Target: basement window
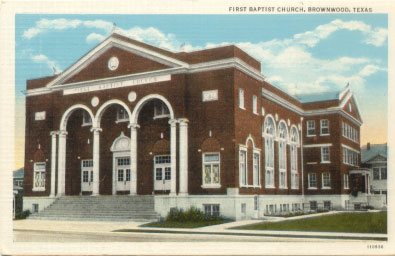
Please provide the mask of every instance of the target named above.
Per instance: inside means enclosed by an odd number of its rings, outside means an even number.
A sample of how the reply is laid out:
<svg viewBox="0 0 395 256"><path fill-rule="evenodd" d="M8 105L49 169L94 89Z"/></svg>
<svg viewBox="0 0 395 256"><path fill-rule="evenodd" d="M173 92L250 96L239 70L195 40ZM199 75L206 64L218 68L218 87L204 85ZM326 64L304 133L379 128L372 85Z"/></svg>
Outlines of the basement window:
<svg viewBox="0 0 395 256"><path fill-rule="evenodd" d="M220 205L218 204L204 204L204 212L206 216L211 217L219 217L220 215Z"/></svg>

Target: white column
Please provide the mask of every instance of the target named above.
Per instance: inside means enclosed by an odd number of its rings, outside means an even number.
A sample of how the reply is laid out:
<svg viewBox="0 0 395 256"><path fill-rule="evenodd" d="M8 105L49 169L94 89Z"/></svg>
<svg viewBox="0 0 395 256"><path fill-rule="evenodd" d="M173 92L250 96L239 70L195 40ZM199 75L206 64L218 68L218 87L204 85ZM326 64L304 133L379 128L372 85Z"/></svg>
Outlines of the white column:
<svg viewBox="0 0 395 256"><path fill-rule="evenodd" d="M93 181L92 196L96 196L99 195L99 171L100 165L99 167L100 159L100 132L103 130L99 127L95 127L90 130L93 132Z"/></svg>
<svg viewBox="0 0 395 256"><path fill-rule="evenodd" d="M179 119L179 134L180 138L179 151L180 162L179 166L180 170L180 182L179 195L188 195L188 120L186 119Z"/></svg>
<svg viewBox="0 0 395 256"><path fill-rule="evenodd" d="M137 193L137 128L139 128L139 124L129 124L129 126L128 126L131 130L131 141L130 162L131 172L130 191L130 195L136 195Z"/></svg>
<svg viewBox="0 0 395 256"><path fill-rule="evenodd" d="M59 197L65 195L65 175L66 155L66 141L67 131L63 130L59 131L59 140L58 161L58 180L57 193L57 197Z"/></svg>
<svg viewBox="0 0 395 256"><path fill-rule="evenodd" d="M173 119L169 121L170 127L170 143L171 163L171 171L170 190L170 196L175 196L176 194L176 146L176 128L177 120Z"/></svg>
<svg viewBox="0 0 395 256"><path fill-rule="evenodd" d="M56 183L55 185L56 165L56 154L57 140L56 135L57 137L58 132L54 131L50 133L50 134L52 138L51 153L51 178L50 193L50 197L55 197L55 189Z"/></svg>

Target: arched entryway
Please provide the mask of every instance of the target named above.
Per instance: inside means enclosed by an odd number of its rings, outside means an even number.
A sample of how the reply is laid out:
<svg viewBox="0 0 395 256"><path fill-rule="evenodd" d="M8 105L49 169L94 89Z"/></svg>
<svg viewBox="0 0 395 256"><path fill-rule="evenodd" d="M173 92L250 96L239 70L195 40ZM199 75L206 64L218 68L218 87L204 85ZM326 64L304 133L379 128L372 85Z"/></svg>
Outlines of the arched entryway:
<svg viewBox="0 0 395 256"><path fill-rule="evenodd" d="M86 105L78 104L67 109L64 113L61 119L59 131L51 133L52 137L52 162L51 171L54 175L56 166L55 161L56 163L56 136L59 136L58 157L58 177L57 196L68 195L75 195L83 192L92 193L93 186L93 173L92 166L86 166L87 162L92 162L92 137L91 128L94 116L91 110ZM55 174L51 180L51 195L54 196L55 180Z"/></svg>

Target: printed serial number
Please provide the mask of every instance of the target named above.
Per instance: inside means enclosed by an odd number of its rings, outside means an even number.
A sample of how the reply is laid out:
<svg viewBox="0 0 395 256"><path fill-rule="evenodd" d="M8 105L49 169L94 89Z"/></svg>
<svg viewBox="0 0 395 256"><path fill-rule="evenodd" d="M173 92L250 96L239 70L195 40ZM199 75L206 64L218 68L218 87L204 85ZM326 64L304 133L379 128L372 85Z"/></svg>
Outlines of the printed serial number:
<svg viewBox="0 0 395 256"><path fill-rule="evenodd" d="M383 249L384 247L385 246L381 245L375 244L377 245L367 245L367 248L370 249Z"/></svg>

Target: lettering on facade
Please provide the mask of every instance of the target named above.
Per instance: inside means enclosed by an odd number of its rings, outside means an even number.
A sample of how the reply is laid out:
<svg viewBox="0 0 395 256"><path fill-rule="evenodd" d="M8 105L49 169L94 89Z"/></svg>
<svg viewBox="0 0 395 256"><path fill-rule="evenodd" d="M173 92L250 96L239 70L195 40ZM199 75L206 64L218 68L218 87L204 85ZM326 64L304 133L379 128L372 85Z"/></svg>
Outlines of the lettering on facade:
<svg viewBox="0 0 395 256"><path fill-rule="evenodd" d="M126 87L152 83L167 81L171 81L171 76L170 74L168 75L164 75L160 76L150 77L135 79L124 81L108 83L97 84L88 86L72 88L63 90L63 95L68 95L72 94L85 93L89 92L96 91L111 89Z"/></svg>
<svg viewBox="0 0 395 256"><path fill-rule="evenodd" d="M202 101L205 102L210 101L214 101L218 100L218 90L209 90L207 91L203 91L202 94Z"/></svg>

